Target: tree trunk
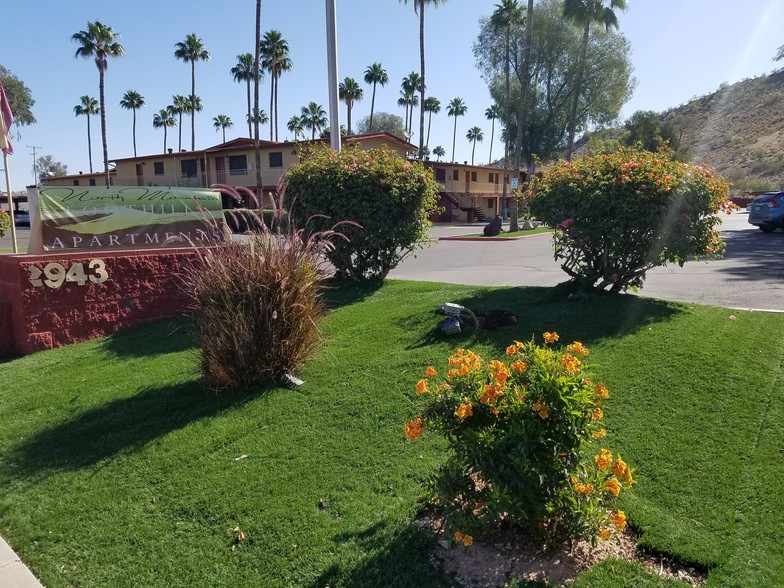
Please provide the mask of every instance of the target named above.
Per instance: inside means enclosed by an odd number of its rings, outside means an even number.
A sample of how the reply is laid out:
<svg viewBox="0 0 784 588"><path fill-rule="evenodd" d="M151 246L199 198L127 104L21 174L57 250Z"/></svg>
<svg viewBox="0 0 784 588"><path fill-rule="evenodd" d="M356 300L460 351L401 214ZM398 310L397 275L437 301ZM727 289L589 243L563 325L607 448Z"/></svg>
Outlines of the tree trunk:
<svg viewBox="0 0 784 588"><path fill-rule="evenodd" d="M518 190L522 192L522 187L519 183L520 177L522 154L522 140L524 125L528 112L527 105L528 91L530 84L530 63L533 21L533 6L534 0L528 0L526 20L526 39L523 69L522 99L521 100L520 113L518 116L518 126L515 144L515 177L518 178ZM518 221L518 203L517 198L514 198L510 217L510 232L519 230ZM530 179L526 176L526 182Z"/></svg>
<svg viewBox="0 0 784 588"><path fill-rule="evenodd" d="M473 167L474 163L474 157L475 153L476 139L474 139L472 147L472 157L471 164Z"/></svg>
<svg viewBox="0 0 784 588"><path fill-rule="evenodd" d="M90 115L88 111L87 115L87 119L88 141L88 154L90 173L93 173L93 168L91 148L91 132Z"/></svg>
<svg viewBox="0 0 784 588"><path fill-rule="evenodd" d="M279 139L279 135L278 132L279 128L278 121L278 91L279 87L278 84L279 78L277 78L275 84L275 139L276 143Z"/></svg>
<svg viewBox="0 0 784 588"><path fill-rule="evenodd" d="M137 157L136 140L136 108L133 108L133 141L134 153L134 157Z"/></svg>
<svg viewBox="0 0 784 588"><path fill-rule="evenodd" d="M428 150L429 150L429 141L430 133L432 118L432 112L429 112L428 117L428 122L427 137L425 145Z"/></svg>
<svg viewBox="0 0 784 588"><path fill-rule="evenodd" d="M182 111L178 112L178 125L179 129L178 136L178 151L182 151Z"/></svg>
<svg viewBox="0 0 784 588"><path fill-rule="evenodd" d="M192 151L195 151L195 97L196 99L195 90L195 60L191 60L192 68L192 82L191 105L191 120L192 142Z"/></svg>
<svg viewBox="0 0 784 588"><path fill-rule="evenodd" d="M582 43L580 51L577 79L575 84L574 93L569 122L569 131L567 153L567 161L571 161L573 149L576 126L576 119L580 93L585 67L585 61L589 36L590 22L587 18L584 26Z"/></svg>
<svg viewBox="0 0 784 588"><path fill-rule="evenodd" d="M490 165L492 161L492 152L494 136L494 123L495 119L493 117L491 125L491 135L490 152L488 161L488 165Z"/></svg>
<svg viewBox="0 0 784 588"><path fill-rule="evenodd" d="M105 100L104 69L99 66L99 91L100 95L101 117L102 140L103 148L104 177L106 187L110 186L109 170L108 165L108 155L105 110Z"/></svg>
<svg viewBox="0 0 784 588"><path fill-rule="evenodd" d="M347 107L347 131L349 135L351 135L352 119L351 120L352 106L351 101L347 101L346 103Z"/></svg>
<svg viewBox="0 0 784 588"><path fill-rule="evenodd" d="M456 135L457 115L455 115L454 118L454 123L453 140L453 144L452 157L451 161L454 162L455 160L455 149Z"/></svg>
<svg viewBox="0 0 784 588"><path fill-rule="evenodd" d="M502 191L502 215L505 219L509 217L509 209L507 184L509 148L509 140L508 131L511 120L511 113L510 104L511 100L510 89L510 25L508 25L506 30L505 41L505 93L506 97L505 112L507 135L504 148L504 164L503 168L504 178L504 183Z"/></svg>
<svg viewBox="0 0 784 588"><path fill-rule="evenodd" d="M270 141L272 141L274 137L273 133L274 133L273 125L274 123L274 105L275 83L276 76L274 72L275 72L275 64L273 60L272 67L272 72L270 82L271 87L270 92L270 110L269 115L270 121Z"/></svg>
<svg viewBox="0 0 784 588"><path fill-rule="evenodd" d="M166 153L167 147L167 128L165 124L164 125L164 138L163 153Z"/></svg>
<svg viewBox="0 0 784 588"><path fill-rule="evenodd" d="M425 4L425 0L420 0L420 56L421 76L420 99L419 126L419 154L418 156L421 161L424 157L424 112L425 90L425 42L424 38Z"/></svg>
<svg viewBox="0 0 784 588"><path fill-rule="evenodd" d="M376 91L376 82L373 83L373 88L371 104L370 120L369 123L368 133L372 133L373 123L374 107Z"/></svg>
<svg viewBox="0 0 784 588"><path fill-rule="evenodd" d="M251 91L250 84L251 80L249 78L247 81L247 97L248 119L248 125L249 137L253 137L252 124L252 119L251 96Z"/></svg>
<svg viewBox="0 0 784 588"><path fill-rule="evenodd" d="M254 76L254 151L256 183L257 208L262 209L263 205L263 184L261 170L261 161L259 135L259 92L260 72L259 68L260 52L259 48L261 37L261 0L256 0L255 31Z"/></svg>

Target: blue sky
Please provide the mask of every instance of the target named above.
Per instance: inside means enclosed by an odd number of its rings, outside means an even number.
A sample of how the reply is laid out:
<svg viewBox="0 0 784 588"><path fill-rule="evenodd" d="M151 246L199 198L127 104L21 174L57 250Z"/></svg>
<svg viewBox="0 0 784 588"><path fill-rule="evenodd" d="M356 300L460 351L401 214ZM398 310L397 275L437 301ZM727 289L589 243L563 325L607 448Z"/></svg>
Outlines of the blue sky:
<svg viewBox="0 0 784 588"><path fill-rule="evenodd" d="M137 148L140 155L162 152L163 132L152 128L152 114L171 103L172 94L190 94L190 65L174 59L174 44L192 32L201 38L212 55L211 61L196 63L196 90L205 107L196 117L196 148L206 148L222 140L211 124L216 114L229 114L236 126L227 131L227 139L247 135L245 87L232 81L229 71L239 53L253 51L255 1L139 0L133 2L82 0L63 2L28 0L4 7L4 32L0 39L0 63L24 81L34 94L36 125L22 129L9 164L14 191L32 182L32 146L66 164L70 174L88 170L86 119L74 117L73 108L84 93L98 98L98 75L93 61L73 58L76 47L69 37L96 19L118 31L127 56L110 62L106 80L109 158L132 157L131 114L117 105L124 92L134 88L146 98L146 106L138 112ZM770 60L784 40L780 25L784 20L784 3L779 0L749 0L742 5L728 0L630 0L629 10L620 17L621 31L630 39L637 89L623 110L622 119L639 109L664 110L715 90L719 84L764 74L778 67ZM355 77L364 87L366 98L354 106L354 122L370 112L370 88L362 82L363 71L373 62L380 62L389 73L390 85L377 89L376 110L403 115L396 103L402 77L419 68L418 21L411 6L393 0L337 0L339 77ZM485 130L485 141L477 146L476 162L487 162L490 145L490 124L483 115L491 100L471 54L480 17L491 14L498 0L451 0L426 14L426 38L428 91L444 104L458 95L468 104L468 114L458 120L456 160L470 160L471 146L464 136L476 124ZM321 0L263 0L262 30L279 29L288 41L294 68L279 80L280 139L290 136L284 123L312 100L328 109L325 42L325 3ZM443 112L434 118L430 144L451 151L453 120ZM93 162L95 171L101 170L100 123L93 124ZM190 129L187 117L183 121L183 147L190 147ZM266 79L261 90L261 102L268 111L269 87ZM496 137L493 157L500 152ZM341 120L345 120L345 108L341 103ZM264 125L261 137L269 136Z"/></svg>

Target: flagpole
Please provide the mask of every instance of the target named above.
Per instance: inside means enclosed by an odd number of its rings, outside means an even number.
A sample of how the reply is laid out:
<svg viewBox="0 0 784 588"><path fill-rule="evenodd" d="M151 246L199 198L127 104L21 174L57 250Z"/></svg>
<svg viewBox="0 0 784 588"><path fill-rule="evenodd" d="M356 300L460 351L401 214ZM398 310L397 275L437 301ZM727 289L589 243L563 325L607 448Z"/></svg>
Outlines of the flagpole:
<svg viewBox="0 0 784 588"><path fill-rule="evenodd" d="M17 239L14 215L14 210L10 179L9 170L8 156L5 150L3 150L4 167L9 207L9 213L11 224L11 232L13 252L18 253Z"/></svg>

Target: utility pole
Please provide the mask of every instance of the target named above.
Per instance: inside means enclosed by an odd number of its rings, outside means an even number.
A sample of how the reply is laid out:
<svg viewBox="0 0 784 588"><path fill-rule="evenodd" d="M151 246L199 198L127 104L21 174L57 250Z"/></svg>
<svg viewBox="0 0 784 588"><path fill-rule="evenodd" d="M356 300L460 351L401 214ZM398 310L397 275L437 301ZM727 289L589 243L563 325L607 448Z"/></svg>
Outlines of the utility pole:
<svg viewBox="0 0 784 588"><path fill-rule="evenodd" d="M37 188L38 184L37 161L36 152L38 150L42 150L42 147L38 146L39 147L33 146L28 146L26 147L33 150L31 154L33 158L33 167L32 167L34 179L34 184Z"/></svg>

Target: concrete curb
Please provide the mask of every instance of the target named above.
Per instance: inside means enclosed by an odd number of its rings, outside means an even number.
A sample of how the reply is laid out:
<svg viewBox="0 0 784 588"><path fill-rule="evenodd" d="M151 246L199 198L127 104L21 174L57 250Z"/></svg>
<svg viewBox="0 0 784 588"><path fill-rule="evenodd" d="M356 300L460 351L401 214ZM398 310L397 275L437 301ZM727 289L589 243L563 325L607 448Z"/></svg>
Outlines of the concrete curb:
<svg viewBox="0 0 784 588"><path fill-rule="evenodd" d="M42 584L35 577L1 536L0 538L0 586L11 588L43 588Z"/></svg>
<svg viewBox="0 0 784 588"><path fill-rule="evenodd" d="M472 237L464 236L454 236L440 237L438 241L459 241L482 242L514 241L547 235L552 235L551 231L544 232L528 235L524 235L513 237L490 237L476 236Z"/></svg>

